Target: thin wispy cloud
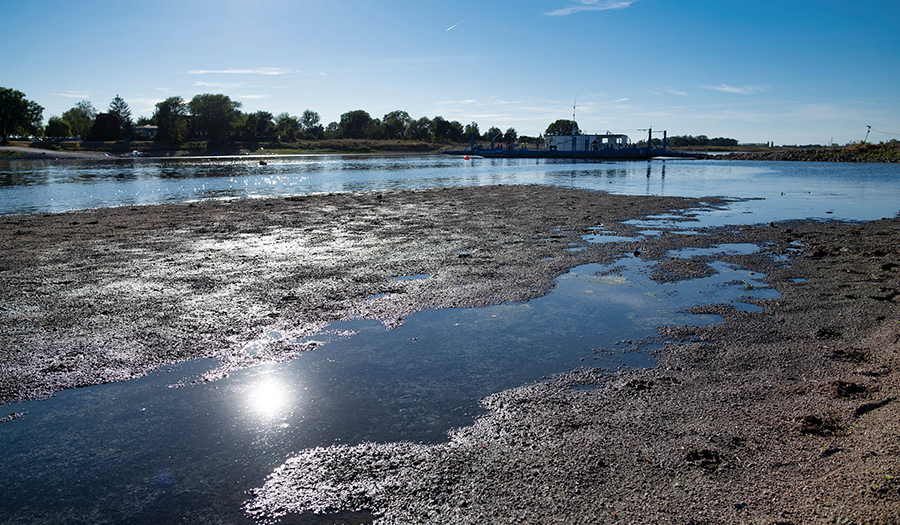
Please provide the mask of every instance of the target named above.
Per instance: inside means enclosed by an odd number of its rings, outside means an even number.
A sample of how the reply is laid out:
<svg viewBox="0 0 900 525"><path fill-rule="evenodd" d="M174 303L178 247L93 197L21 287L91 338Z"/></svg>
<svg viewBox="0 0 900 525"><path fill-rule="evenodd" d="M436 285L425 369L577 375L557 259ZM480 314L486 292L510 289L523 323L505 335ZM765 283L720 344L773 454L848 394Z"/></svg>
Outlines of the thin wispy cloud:
<svg viewBox="0 0 900 525"><path fill-rule="evenodd" d="M508 100L499 98L495 96L490 96L490 99L491 103L499 104L503 105L516 104L521 104L522 100Z"/></svg>
<svg viewBox="0 0 900 525"><path fill-rule="evenodd" d="M54 93L58 96L75 99L89 99L89 92L78 92L66 91L59 93Z"/></svg>
<svg viewBox="0 0 900 525"><path fill-rule="evenodd" d="M449 27L446 31L450 32L449 31L455 28L461 24L466 20L465 19L461 20L455 24Z"/></svg>
<svg viewBox="0 0 900 525"><path fill-rule="evenodd" d="M192 83L192 86L197 87L209 87L223 89L232 89L245 86L246 84L242 82L230 83L225 83L209 82L200 81Z"/></svg>
<svg viewBox="0 0 900 525"><path fill-rule="evenodd" d="M721 84L719 85L705 85L700 87L705 89L737 94L754 94L762 91L766 91L766 89L758 86L752 86L746 85L742 87L732 86L725 84Z"/></svg>
<svg viewBox="0 0 900 525"><path fill-rule="evenodd" d="M268 98L271 96L267 95L257 95L249 94L247 95L235 95L235 98L240 99L259 99Z"/></svg>
<svg viewBox="0 0 900 525"><path fill-rule="evenodd" d="M438 104L443 105L465 104L472 104L476 102L476 100L474 99L465 99L467 100L449 101L444 101L438 102Z"/></svg>
<svg viewBox="0 0 900 525"><path fill-rule="evenodd" d="M290 73L290 70L282 68L275 68L265 67L263 68L241 69L207 70L203 69L199 70L191 70L187 72L190 74L198 75L215 74L227 74L250 75L284 75Z"/></svg>
<svg viewBox="0 0 900 525"><path fill-rule="evenodd" d="M548 16L565 16L587 11L599 11L614 10L627 8L640 0L575 0L576 4L569 7L558 9L544 14Z"/></svg>
<svg viewBox="0 0 900 525"><path fill-rule="evenodd" d="M672 88L664 90L668 93L680 96L688 96L688 92L671 89Z"/></svg>

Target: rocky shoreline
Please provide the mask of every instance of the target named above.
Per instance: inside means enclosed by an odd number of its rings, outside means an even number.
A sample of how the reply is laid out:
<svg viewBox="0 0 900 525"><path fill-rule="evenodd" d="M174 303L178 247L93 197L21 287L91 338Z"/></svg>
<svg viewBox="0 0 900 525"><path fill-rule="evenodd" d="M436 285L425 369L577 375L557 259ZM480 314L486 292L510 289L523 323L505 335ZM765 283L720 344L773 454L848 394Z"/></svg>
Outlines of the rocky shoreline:
<svg viewBox="0 0 900 525"><path fill-rule="evenodd" d="M737 153L730 153L726 155L708 156L702 158L721 160L787 161L820 162L885 163L895 163L900 162L900 144L858 144L857 145L838 147L819 147L780 149L768 151L764 151Z"/></svg>
<svg viewBox="0 0 900 525"><path fill-rule="evenodd" d="M759 314L714 304L697 310L724 316L724 323L701 327L662 327L659 334L668 341L655 368L612 375L588 368L491 396L484 402L490 413L441 444L386 443L307 450L290 460L254 493L247 510L262 522L281 516L292 522L316 522L299 512L343 513L327 522L430 523L896 523L900 518L900 244L900 219L887 219L864 224L804 223L712 229L623 243L587 244L581 237L596 225L625 238L637 233L628 220L669 212L689 221L693 209L723 204L715 199L616 196L590 191L534 186L491 186L200 202L0 217L0 240L6 248L0 266L1 403L44 396L58 390L137 377L156 366L202 356L218 357L223 366L206 379L213 380L234 368L287 359L311 346L280 344L249 356L241 348L269 327L297 336L312 333L333 321L363 316L394 325L413 312L428 308L479 306L539 297L553 286L553 279L579 263L609 263L627 253L656 263L656 278L674 282L709 271L706 259L670 260L668 250L739 242L760 244L759 254L725 256L726 261L766 274L766 283L783 293L780 299L759 301ZM394 277L420 274L431 278L399 281Z"/></svg>

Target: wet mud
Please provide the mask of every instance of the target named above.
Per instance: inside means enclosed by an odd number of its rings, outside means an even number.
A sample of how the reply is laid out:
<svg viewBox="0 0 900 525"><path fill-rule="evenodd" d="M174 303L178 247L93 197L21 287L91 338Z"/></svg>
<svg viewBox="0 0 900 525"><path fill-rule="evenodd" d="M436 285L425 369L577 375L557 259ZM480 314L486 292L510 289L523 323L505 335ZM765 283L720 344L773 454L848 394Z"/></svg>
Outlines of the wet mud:
<svg viewBox="0 0 900 525"><path fill-rule="evenodd" d="M234 368L287 359L313 347L295 340L318 331L331 322L355 318L377 319L392 327L414 312L430 308L469 307L525 300L546 294L556 277L582 263L611 261L617 247L584 242L586 229L604 223L628 233L627 219L702 205L692 199L612 196L603 193L535 186L498 186L490 187L314 195L109 208L54 214L0 216L0 308L2 367L0 371L0 403L43 397L62 389L135 378L158 366L199 357L217 357L223 365L205 379L216 379Z"/></svg>
<svg viewBox="0 0 900 525"><path fill-rule="evenodd" d="M387 443L310 449L289 460L251 495L246 510L259 521L321 523L321 516L341 516L340 522L417 523L892 523L900 519L900 241L900 221L894 219L862 224L799 223L697 230L697 234L663 234L645 239L627 221L665 213L690 221L691 209L723 204L714 200L623 196L542 186L492 186L201 202L0 217L0 324L0 403L40 397L62 389L134 378L160 365L205 356L217 357L223 365L205 378L212 381L236 368L286 359L313 347L295 341L335 321L356 318L378 319L392 327L419 309L480 306L540 297L553 286L553 279L577 265L593 262L609 264L626 253L655 263L653 278L673 282L711 273L713 259L758 271L782 297L755 301L762 311L748 312L723 304L694 309L725 318L716 325L661 327L657 367L613 374L588 368L490 396L483 402L489 413L439 444ZM677 257L674 250L751 243L760 251ZM627 242L592 243L585 240L598 226Z"/></svg>
<svg viewBox="0 0 900 525"><path fill-rule="evenodd" d="M304 451L276 470L248 503L248 512L260 519L301 519L308 513L363 511L376 515L375 523L749 523L753 524L896 523L900 520L900 310L896 292L900 285L900 221L893 219L858 225L803 223L704 231L706 237L689 240L699 247L732 242L759 243L760 253L720 256L766 274L765 282L782 292L780 299L758 300L762 312L743 312L726 305L699 306L694 313L716 313L726 320L715 325L661 327L659 333L668 340L655 368L606 374L594 369L580 369L550 380L495 394L483 401L489 412L472 426L452 431L447 443L432 445L401 443L337 446ZM665 237L647 242L642 254L656 254L666 270L658 273L668 281L705 271L688 259L682 269L666 255L672 249Z"/></svg>

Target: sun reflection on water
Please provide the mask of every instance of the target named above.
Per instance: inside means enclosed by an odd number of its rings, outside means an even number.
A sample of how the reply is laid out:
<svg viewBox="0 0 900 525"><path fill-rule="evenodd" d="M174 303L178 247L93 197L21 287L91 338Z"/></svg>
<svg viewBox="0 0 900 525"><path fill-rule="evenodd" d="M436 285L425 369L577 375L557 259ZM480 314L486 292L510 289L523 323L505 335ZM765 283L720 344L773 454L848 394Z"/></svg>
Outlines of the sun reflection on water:
<svg viewBox="0 0 900 525"><path fill-rule="evenodd" d="M292 400L293 394L292 390L286 386L276 378L270 375L265 375L260 377L256 383L249 388L247 398L247 404L250 411L255 414L267 419L272 419L284 415Z"/></svg>

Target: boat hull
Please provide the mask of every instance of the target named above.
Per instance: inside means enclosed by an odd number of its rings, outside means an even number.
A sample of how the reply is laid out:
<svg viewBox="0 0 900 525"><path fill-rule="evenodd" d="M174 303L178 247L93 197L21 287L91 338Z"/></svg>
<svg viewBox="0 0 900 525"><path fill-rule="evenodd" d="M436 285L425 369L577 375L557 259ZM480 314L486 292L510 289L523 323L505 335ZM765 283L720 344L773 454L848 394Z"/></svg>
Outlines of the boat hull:
<svg viewBox="0 0 900 525"><path fill-rule="evenodd" d="M446 151L442 154L464 156L475 156L487 158L553 159L612 160L646 160L657 157L692 158L696 155L660 150L648 150L644 148L630 148L617 150L583 151L522 150L484 149Z"/></svg>

